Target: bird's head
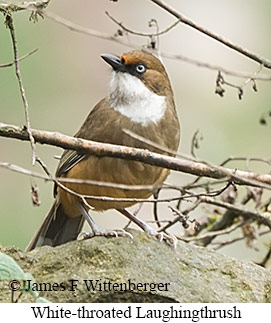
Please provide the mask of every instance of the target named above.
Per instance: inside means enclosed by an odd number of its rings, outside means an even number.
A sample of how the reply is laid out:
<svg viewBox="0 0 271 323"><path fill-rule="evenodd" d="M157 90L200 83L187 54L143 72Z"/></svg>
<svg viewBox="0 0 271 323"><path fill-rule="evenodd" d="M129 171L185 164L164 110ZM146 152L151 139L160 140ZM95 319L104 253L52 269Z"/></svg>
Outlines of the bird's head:
<svg viewBox="0 0 271 323"><path fill-rule="evenodd" d="M146 125L150 122L157 122L163 117L166 107L166 101L170 101L174 106L173 95L169 79L166 71L160 60L151 54L143 51L136 50L124 54L120 56L115 56L108 54L102 54L101 56L113 69L112 77L110 87L109 103L112 108L127 116L132 120Z"/></svg>
<svg viewBox="0 0 271 323"><path fill-rule="evenodd" d="M111 65L115 73L119 75L120 78L123 77L127 79L131 79L135 78L139 80L151 91L158 95L164 96L168 95L171 90L170 82L166 71L163 65L160 60L153 55L149 53L142 51L136 50L121 55L120 57L108 54L102 54L101 56L107 63Z"/></svg>

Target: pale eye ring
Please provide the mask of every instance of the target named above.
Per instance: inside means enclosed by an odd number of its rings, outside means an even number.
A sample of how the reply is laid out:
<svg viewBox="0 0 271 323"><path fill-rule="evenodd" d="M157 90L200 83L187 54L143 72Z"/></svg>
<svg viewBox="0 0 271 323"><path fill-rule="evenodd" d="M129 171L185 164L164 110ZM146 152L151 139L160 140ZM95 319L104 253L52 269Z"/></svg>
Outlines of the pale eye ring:
<svg viewBox="0 0 271 323"><path fill-rule="evenodd" d="M145 72L146 71L146 67L142 64L138 64L136 67L136 71L141 74Z"/></svg>

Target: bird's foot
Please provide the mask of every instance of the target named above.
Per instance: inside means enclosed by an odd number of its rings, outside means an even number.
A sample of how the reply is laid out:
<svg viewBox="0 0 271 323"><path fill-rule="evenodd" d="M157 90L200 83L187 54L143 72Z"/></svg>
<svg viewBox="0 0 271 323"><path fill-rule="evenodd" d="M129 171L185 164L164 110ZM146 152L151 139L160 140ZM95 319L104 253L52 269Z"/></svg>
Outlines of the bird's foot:
<svg viewBox="0 0 271 323"><path fill-rule="evenodd" d="M78 207L85 219L88 223L90 226L92 230L92 232L83 232L79 234L78 239L88 239L92 238L96 236L113 237L123 237L127 236L133 239L133 236L128 232L122 229L112 230L110 230L98 227L83 205L79 202Z"/></svg>
<svg viewBox="0 0 271 323"><path fill-rule="evenodd" d="M158 232L151 228L152 227L148 227L150 226L146 227L144 231L149 235L154 236L160 241L160 242L165 241L170 245L172 245L175 249L178 243L178 241L177 239L174 235L170 235L163 232Z"/></svg>
<svg viewBox="0 0 271 323"><path fill-rule="evenodd" d="M148 235L155 236L160 242L164 240L165 241L169 244L176 248L178 240L177 239L175 236L167 234L163 232L158 232L156 231L150 226L135 216L127 210L125 209L118 209L118 211L128 218L130 220L139 226L142 230L148 234Z"/></svg>
<svg viewBox="0 0 271 323"><path fill-rule="evenodd" d="M122 229L113 230L109 230L100 228L98 229L97 229L93 232L81 232L77 238L83 240L92 238L96 236L113 237L129 237L132 239L133 239L133 235L128 232Z"/></svg>

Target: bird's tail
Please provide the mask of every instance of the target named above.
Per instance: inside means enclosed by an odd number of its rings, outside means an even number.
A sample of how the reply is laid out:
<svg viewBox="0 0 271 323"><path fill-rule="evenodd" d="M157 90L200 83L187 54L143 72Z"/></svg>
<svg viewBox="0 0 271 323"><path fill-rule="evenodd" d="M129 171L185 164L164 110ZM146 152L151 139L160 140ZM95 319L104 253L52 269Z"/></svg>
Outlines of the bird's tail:
<svg viewBox="0 0 271 323"><path fill-rule="evenodd" d="M54 246L60 245L76 239L82 228L84 221L83 216L73 218L66 215L61 204L56 201L53 205L48 214L37 231L32 239L25 250L28 251L45 245Z"/></svg>

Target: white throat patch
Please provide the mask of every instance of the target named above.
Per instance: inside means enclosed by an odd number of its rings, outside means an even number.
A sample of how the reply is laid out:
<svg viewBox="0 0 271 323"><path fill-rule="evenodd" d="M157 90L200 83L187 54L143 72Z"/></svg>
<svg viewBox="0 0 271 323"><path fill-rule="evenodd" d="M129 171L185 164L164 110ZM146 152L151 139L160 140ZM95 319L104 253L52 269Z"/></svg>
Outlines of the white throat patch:
<svg viewBox="0 0 271 323"><path fill-rule="evenodd" d="M166 109L165 97L157 95L148 89L143 83L143 82L136 77L128 73L118 72L113 71L110 86L110 92L109 101L111 108L119 112L123 115L127 117L132 121L147 126L150 122L156 123L163 117Z"/></svg>

